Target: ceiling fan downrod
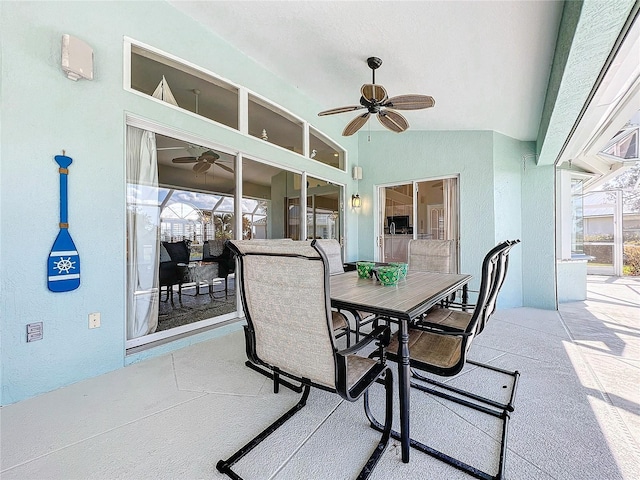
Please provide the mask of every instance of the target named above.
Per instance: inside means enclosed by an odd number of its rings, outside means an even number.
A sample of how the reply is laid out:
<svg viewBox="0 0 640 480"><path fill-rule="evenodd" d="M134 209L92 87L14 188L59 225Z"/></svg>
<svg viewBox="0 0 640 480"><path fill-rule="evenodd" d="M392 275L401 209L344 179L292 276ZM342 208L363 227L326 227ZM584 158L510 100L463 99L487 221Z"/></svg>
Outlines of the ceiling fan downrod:
<svg viewBox="0 0 640 480"><path fill-rule="evenodd" d="M372 69L372 84L375 84L375 70L381 66L382 62L381 58L375 57L369 57L367 60L368 67Z"/></svg>

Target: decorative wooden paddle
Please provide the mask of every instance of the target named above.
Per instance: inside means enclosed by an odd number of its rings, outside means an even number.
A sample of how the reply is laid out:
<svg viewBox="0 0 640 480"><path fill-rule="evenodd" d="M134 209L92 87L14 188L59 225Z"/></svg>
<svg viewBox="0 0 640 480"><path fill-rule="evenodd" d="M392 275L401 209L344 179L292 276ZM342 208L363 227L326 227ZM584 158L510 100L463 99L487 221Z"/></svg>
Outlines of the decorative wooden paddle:
<svg viewBox="0 0 640 480"><path fill-rule="evenodd" d="M74 290L80 286L80 259L75 245L68 230L68 212L67 189L68 167L72 163L72 159L66 155L63 149L63 155L59 155L55 156L55 161L59 165L60 191L60 221L59 225L60 229L50 252L48 262L48 289L54 292L62 292Z"/></svg>

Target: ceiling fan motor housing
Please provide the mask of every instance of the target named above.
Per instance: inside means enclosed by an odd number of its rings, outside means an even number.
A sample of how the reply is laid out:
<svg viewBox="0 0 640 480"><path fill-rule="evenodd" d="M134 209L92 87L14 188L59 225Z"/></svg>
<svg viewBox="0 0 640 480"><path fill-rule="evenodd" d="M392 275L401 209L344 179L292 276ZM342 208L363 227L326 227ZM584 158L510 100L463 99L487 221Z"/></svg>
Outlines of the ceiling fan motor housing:
<svg viewBox="0 0 640 480"><path fill-rule="evenodd" d="M380 67L382 63L381 59L377 57L368 57L367 61L368 66L373 70L374 70Z"/></svg>
<svg viewBox="0 0 640 480"><path fill-rule="evenodd" d="M374 101L372 103L363 96L361 96L360 100L360 104L367 108L370 114L371 113L378 113L380 110L380 104Z"/></svg>

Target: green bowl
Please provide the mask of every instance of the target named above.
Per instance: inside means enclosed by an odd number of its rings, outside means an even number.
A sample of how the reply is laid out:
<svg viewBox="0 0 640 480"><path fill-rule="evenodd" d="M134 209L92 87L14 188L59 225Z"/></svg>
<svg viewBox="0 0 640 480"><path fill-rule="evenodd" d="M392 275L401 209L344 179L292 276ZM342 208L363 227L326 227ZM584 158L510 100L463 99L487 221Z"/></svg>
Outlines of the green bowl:
<svg viewBox="0 0 640 480"><path fill-rule="evenodd" d="M371 276L372 269L375 265L375 262L357 262L356 264L359 277L364 279L372 277Z"/></svg>
<svg viewBox="0 0 640 480"><path fill-rule="evenodd" d="M392 262L388 265L398 267L401 279L406 277L408 269L408 265L407 263L399 262Z"/></svg>
<svg viewBox="0 0 640 480"><path fill-rule="evenodd" d="M378 279L382 285L387 286L394 286L398 283L400 276L400 269L396 266L384 266L382 267L378 267L376 271Z"/></svg>

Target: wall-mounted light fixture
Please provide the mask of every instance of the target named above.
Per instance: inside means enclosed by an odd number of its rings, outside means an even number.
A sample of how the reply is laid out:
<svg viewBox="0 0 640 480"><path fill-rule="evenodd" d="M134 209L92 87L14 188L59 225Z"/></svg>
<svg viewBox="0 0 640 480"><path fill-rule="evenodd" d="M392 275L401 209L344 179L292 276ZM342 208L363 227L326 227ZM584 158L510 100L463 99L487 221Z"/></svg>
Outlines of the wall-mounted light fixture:
<svg viewBox="0 0 640 480"><path fill-rule="evenodd" d="M352 178L358 182L362 179L362 167L358 166L353 166L352 173ZM358 193L352 196L351 202L352 208L361 208L361 201L360 197Z"/></svg>

